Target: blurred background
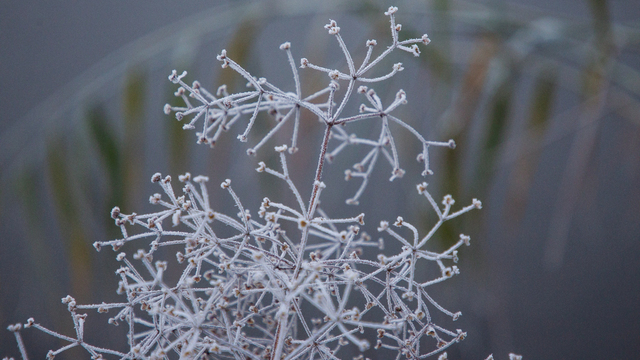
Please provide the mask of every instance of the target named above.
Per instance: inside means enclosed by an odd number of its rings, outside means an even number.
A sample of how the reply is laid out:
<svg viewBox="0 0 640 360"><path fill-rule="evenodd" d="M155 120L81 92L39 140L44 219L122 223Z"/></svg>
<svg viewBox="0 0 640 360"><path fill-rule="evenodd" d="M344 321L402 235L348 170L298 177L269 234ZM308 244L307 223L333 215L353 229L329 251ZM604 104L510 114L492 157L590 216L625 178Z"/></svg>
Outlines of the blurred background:
<svg viewBox="0 0 640 360"><path fill-rule="evenodd" d="M443 248L455 242L460 233L470 234L472 246L460 250L460 275L431 290L434 298L447 308L464 314L457 322L443 325L468 331L469 337L449 351L449 359L505 359L510 351L531 359L637 358L640 353L640 87L640 2L595 0L425 1L263 1L45 2L30 0L4 3L0 18L0 253L0 324L3 328L31 317L46 327L72 335L72 322L60 299L70 293L81 303L118 301L115 254L108 248L97 254L91 243L120 236L108 213L113 206L140 213L150 210L147 197L157 191L148 180L155 171L176 176L186 171L210 176L211 201L234 215L233 204L216 186L229 177L248 207L257 210L261 197L286 198L286 192L253 171L258 160L274 161L268 150L253 158L243 155L247 145L234 140L245 124L239 124L212 149L195 144L195 133L183 131L173 117L162 114L164 103L180 104L172 97L176 87L166 79L172 69L189 71L187 83L197 79L212 92L223 82L240 91L246 82L230 70L223 71L214 57L222 49L256 76L265 77L285 90L293 89L289 66L279 44L290 40L296 63L301 57L330 68L347 68L336 42L322 26L334 18L356 59L363 59L366 39L377 38L379 52L389 43L388 17L382 14L391 4L400 7L401 39L428 34L432 40L418 59L400 51L378 69L382 75L393 62L403 62L405 70L376 90L387 104L400 87L407 92L409 103L395 113L431 140L456 140L457 149L431 149L433 174L427 180L436 199L450 192L462 207L478 197L485 207L447 224L430 245ZM389 167L380 163L358 209L341 205L357 191L358 182L344 183L342 173L362 156L365 149L353 150L326 168L327 189L323 195L323 206L338 217L367 212L365 231L374 234L377 221L402 216L425 233L435 221L425 200L415 196L415 184L423 180L415 156L421 145L400 129L394 129L406 176L389 184ZM47 351L65 344L33 329L23 332L31 358L44 358ZM315 168L316 153L295 154L292 166L303 194ZM89 330L87 341L107 347L123 344L125 329L110 328L108 332ZM306 95L327 83L327 76L306 69L301 73ZM309 117L302 127L301 141L314 147L322 128ZM0 356L20 357L11 332L1 330ZM89 329L106 328L106 319L90 312ZM256 125L255 134L265 134L270 127L266 117ZM67 352L59 358L87 358L83 352ZM362 100L355 99L348 110L354 112ZM288 142L287 133L272 144Z"/></svg>

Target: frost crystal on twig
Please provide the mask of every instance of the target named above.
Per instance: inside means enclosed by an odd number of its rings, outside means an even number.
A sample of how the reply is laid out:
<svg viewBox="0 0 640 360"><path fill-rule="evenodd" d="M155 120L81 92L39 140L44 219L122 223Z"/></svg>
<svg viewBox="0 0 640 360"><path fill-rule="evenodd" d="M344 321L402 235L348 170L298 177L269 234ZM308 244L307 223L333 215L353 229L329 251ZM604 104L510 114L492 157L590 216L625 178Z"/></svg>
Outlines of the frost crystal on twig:
<svg viewBox="0 0 640 360"><path fill-rule="evenodd" d="M253 76L221 50L218 61L247 79L249 91L229 94L223 85L213 94L196 82L189 86L184 80L188 73L173 71L168 79L179 86L175 94L184 100L184 107L165 105L164 111L185 122L184 129L199 127L198 142L214 145L222 133L248 118L237 138L247 142L260 112L275 117L277 123L261 140L252 140L248 154L257 154L287 122L294 122L290 145L275 146L281 164L276 170L259 161L256 171L274 177L293 194L293 205L264 197L254 217L228 179L219 185L234 201L234 213L214 207L209 199L208 176L179 175L180 190L176 189L172 177L154 174L150 180L162 190L148 198L159 210L147 214L125 213L116 207L110 212L123 237L94 243L96 250L111 246L122 265L116 272L123 302L80 305L70 296L63 298L74 323L76 334L74 338L54 332L29 319L27 324L69 343L49 354L50 358L72 347L81 346L94 358L113 357L124 359L197 359L209 356L219 359L334 359L370 349L387 349L402 357L419 359L438 354L467 335L435 323L434 311L456 320L461 315L438 304L429 287L458 274L458 248L471 242L465 234L451 247L441 252L427 250L428 242L443 223L482 205L478 200L456 211L450 194L438 205L423 182L416 187L439 218L427 234L420 235L417 228L398 216L392 226L382 220L377 229L383 237L376 241L361 228L365 225L363 212L346 218L336 218L320 206L320 198L326 186L322 179L323 166L353 144L368 147L368 153L344 174L347 179L362 178L361 186L347 203L357 204L381 155L391 166L391 180L403 176L393 126L409 132L423 145L417 158L425 164L422 175L430 174L428 150L430 146L455 147L453 142L426 141L411 125L391 114L408 100L405 92L399 89L392 103L385 105L370 84L383 82L404 69L398 62L384 76L368 77L369 71L397 49L419 56L419 44L429 44L428 36L399 41L400 26L395 19L396 8L391 6L385 14L390 17L391 44L374 58L375 39L366 41L367 55L358 67L341 37L339 24L332 20L324 27L337 40L349 72L325 68L302 58L299 66L328 74L328 86L306 97L301 94L300 77L288 41L281 45L293 73L295 92L285 92L263 78ZM310 111L325 127L310 198L305 200L291 178L287 158L297 151L301 112ZM114 313L108 323L128 326L128 352L113 351L84 342L85 310ZM344 126L359 121L375 121L380 130L373 140L349 133ZM356 95L365 100L357 115L343 115L347 102ZM160 247L176 248L176 265L171 261L153 259ZM430 262L436 265L439 275L429 280L418 275ZM182 266L179 279L169 282L164 276L170 266ZM401 250L393 255L382 252L387 241L399 242ZM365 257L366 248L380 250L377 258ZM131 256L119 250L129 250L133 246L142 247ZM11 328L21 343L18 325ZM345 89L338 100L338 87Z"/></svg>
<svg viewBox="0 0 640 360"><path fill-rule="evenodd" d="M277 119L277 125L246 152L254 156L262 146L292 118L294 123L289 152L297 151L298 134L300 125L300 112L304 109L308 110L327 126L330 138L339 143L329 150L327 146L324 155L330 162L349 145L362 145L372 148L354 167L355 171L346 170L346 179L361 178L363 182L354 196L346 201L350 204L357 204L368 182L371 173L381 153L392 167L390 180L403 176L405 172L401 167L395 142L390 123L398 125L408 131L420 141L422 148L416 159L424 164L423 177L431 173L428 150L430 146L443 146L454 148L456 144L451 140L447 142L427 141L412 126L391 114L397 107L407 103L406 92L399 90L394 101L386 107L370 85L385 81L404 69L401 62L394 64L388 74L377 77L367 77L370 70L397 49L419 56L418 44L430 43L428 36L400 41L398 37L401 28L395 21L395 11L386 11L386 15L390 16L391 44L376 57L372 58L374 48L377 44L376 40L366 41L367 53L361 65L357 67L340 34L340 29L332 19L325 27L336 39L347 63L348 73L315 65L305 58L300 60L300 68L307 68L326 73L330 79L329 84L323 89L306 97L301 96L300 77L291 52L291 43L285 42L279 48L285 51L292 71L295 85L295 93L282 90L263 78L256 78L229 57L224 49L217 58L224 67L230 67L247 80L248 91L228 95L225 86L214 96L197 82L190 86L182 80L186 75L186 71L180 75L174 70L168 79L181 86L175 94L184 100L185 106L179 107L165 105L165 113L173 112L178 120L191 119L183 128L192 130L202 118L201 131L197 132L198 142L214 145L221 134L246 115L249 119L247 126L237 138L246 142L259 113L265 112ZM355 134L350 134L338 126L360 121L379 121L380 135L374 139L362 138ZM360 114L344 116L343 111L355 91L369 103L360 105ZM342 99L336 99L337 90L342 86L338 82L347 82ZM201 104L192 106L190 98ZM368 86L361 85L356 89L357 83L364 83Z"/></svg>

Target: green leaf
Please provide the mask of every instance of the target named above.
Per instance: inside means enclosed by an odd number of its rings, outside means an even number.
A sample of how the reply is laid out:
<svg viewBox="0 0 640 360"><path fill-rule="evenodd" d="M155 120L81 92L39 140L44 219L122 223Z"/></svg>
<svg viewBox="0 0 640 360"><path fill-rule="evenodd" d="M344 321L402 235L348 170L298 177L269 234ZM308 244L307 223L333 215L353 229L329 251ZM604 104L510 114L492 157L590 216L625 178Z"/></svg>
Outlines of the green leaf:
<svg viewBox="0 0 640 360"><path fill-rule="evenodd" d="M62 139L51 141L47 149L47 166L51 190L63 239L69 259L69 268L72 292L79 301L86 301L91 299L92 281L92 272L89 249L90 249L88 239L82 226L81 217L78 205L79 200L73 190L78 188L70 175L70 164L78 165L76 161L72 161L65 157L67 152Z"/></svg>
<svg viewBox="0 0 640 360"><path fill-rule="evenodd" d="M147 82L146 77L143 72L135 69L130 71L125 81L122 98L122 108L124 123L124 139L122 151L122 174L120 186L122 189L123 203L118 205L128 207L132 204L134 197L141 192L142 180L144 177L142 171L144 163L143 158L145 138L143 130L145 106L146 86Z"/></svg>
<svg viewBox="0 0 640 360"><path fill-rule="evenodd" d="M528 122L531 127L537 131L542 131L546 127L551 114L552 109L558 84L558 72L556 67L548 66L542 69L536 80L534 87L529 113L529 118Z"/></svg>

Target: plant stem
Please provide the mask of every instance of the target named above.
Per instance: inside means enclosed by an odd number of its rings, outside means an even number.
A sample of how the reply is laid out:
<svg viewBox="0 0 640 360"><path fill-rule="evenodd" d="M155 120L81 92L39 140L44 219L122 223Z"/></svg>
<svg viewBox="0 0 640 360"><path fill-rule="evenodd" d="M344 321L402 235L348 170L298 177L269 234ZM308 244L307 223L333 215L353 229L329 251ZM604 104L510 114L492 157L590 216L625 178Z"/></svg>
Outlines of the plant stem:
<svg viewBox="0 0 640 360"><path fill-rule="evenodd" d="M312 211L315 209L315 204L318 200L317 195L320 185L325 157L331 132L333 124L327 123L323 140L321 147L320 155L317 168L313 186L313 189L307 213L307 216L309 220L313 217Z"/></svg>

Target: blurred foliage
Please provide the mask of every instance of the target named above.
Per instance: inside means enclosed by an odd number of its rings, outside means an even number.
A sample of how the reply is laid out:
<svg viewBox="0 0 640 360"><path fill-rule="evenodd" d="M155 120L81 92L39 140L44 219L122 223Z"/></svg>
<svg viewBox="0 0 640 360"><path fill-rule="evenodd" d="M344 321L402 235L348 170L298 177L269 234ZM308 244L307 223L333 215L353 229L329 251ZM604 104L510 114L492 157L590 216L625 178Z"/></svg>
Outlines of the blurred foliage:
<svg viewBox="0 0 640 360"><path fill-rule="evenodd" d="M102 162L102 167L106 174L108 188L105 195L104 205L97 213L107 215L112 207L120 204L124 204L125 194L125 188L123 182L123 157L122 150L114 130L103 106L97 105L90 109L86 115L86 121L90 133L89 137L96 144L98 154ZM119 230L114 226L107 226L106 229L110 236L118 236ZM112 225L112 220L104 215L104 221L105 225Z"/></svg>
<svg viewBox="0 0 640 360"><path fill-rule="evenodd" d="M78 200L76 178L75 173L69 169L69 163L64 155L67 151L61 138L50 143L48 153L47 161L51 192L56 208L57 221L60 227L68 255L69 273L71 289L79 301L90 301L92 288L92 268L90 264L90 248L87 247L88 237L84 228L77 202Z"/></svg>
<svg viewBox="0 0 640 360"><path fill-rule="evenodd" d="M130 74L125 79L125 83L122 96L122 112L124 124L123 149L122 152L124 159L122 173L122 183L118 185L123 188L124 198L120 206L124 208L133 208L133 198L128 195L141 193L142 187L142 183L145 179L143 172L144 164L145 134L144 130L145 116L146 79L143 71L139 70L132 70Z"/></svg>

